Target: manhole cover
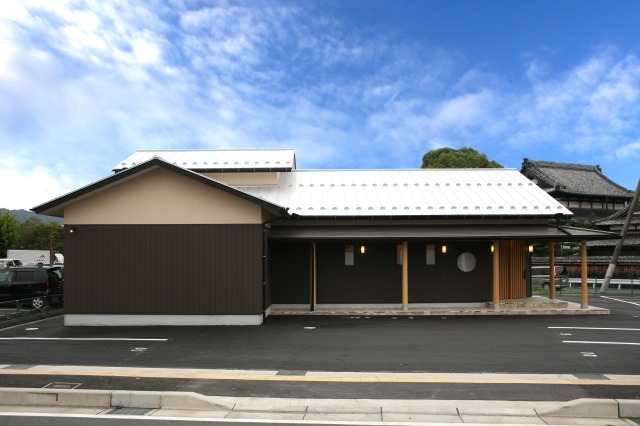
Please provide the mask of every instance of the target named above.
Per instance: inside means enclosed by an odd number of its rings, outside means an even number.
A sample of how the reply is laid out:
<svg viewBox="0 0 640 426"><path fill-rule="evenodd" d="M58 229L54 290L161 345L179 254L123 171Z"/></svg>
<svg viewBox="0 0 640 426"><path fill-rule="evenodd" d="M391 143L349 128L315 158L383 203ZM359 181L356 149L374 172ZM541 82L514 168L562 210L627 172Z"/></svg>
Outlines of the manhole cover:
<svg viewBox="0 0 640 426"><path fill-rule="evenodd" d="M64 389L74 389L82 385L80 384L82 383L72 383L56 382L52 382L54 383L50 383L43 387L43 388Z"/></svg>

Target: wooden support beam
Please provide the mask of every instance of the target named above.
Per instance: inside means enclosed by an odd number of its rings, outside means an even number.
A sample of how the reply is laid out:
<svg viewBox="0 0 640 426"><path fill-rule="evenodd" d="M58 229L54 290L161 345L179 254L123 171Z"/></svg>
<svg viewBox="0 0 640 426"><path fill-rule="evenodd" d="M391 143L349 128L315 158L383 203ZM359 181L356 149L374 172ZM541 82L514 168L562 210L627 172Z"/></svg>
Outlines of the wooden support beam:
<svg viewBox="0 0 640 426"><path fill-rule="evenodd" d="M550 281L549 287L550 295L550 299L555 299L555 270L554 247L554 242L549 242L549 273Z"/></svg>
<svg viewBox="0 0 640 426"><path fill-rule="evenodd" d="M402 247L402 309L406 311L408 308L408 283L409 279L408 274L408 242L403 240Z"/></svg>
<svg viewBox="0 0 640 426"><path fill-rule="evenodd" d="M492 291L493 295L492 305L494 310L499 310L500 308L500 257L500 242L497 240L493 242L494 249L493 254L493 287Z"/></svg>
<svg viewBox="0 0 640 426"><path fill-rule="evenodd" d="M587 244L586 240L582 240L581 243L581 309L588 309L588 287L587 278L588 273L587 256Z"/></svg>

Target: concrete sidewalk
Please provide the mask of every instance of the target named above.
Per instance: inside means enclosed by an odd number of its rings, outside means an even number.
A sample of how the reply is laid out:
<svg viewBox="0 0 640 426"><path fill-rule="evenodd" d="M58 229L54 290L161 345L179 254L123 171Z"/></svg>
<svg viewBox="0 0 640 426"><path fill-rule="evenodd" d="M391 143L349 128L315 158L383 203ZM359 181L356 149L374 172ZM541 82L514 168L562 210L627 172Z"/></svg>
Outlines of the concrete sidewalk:
<svg viewBox="0 0 640 426"><path fill-rule="evenodd" d="M260 398L209 396L186 392L163 392L57 389L34 389L0 388L0 413L61 413L105 416L112 417L117 415L136 416L151 416L157 418L248 419L275 423L298 422L353 422L357 424L447 424L452 423L558 425L598 425L627 426L636 424L631 419L640 419L640 400L582 399L567 402L527 401L432 400L314 399Z"/></svg>

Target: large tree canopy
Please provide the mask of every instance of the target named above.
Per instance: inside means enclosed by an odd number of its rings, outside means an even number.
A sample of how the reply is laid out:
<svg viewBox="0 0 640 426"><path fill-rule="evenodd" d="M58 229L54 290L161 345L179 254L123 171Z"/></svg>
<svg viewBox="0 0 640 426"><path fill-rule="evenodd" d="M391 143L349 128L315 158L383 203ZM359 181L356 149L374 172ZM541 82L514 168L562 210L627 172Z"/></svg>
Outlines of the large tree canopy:
<svg viewBox="0 0 640 426"><path fill-rule="evenodd" d="M55 222L43 223L39 218L30 218L18 225L16 245L10 249L32 250L45 250L49 248L50 242L52 245L52 249L57 252L62 252L63 248L64 228L59 224Z"/></svg>
<svg viewBox="0 0 640 426"><path fill-rule="evenodd" d="M488 160L487 156L471 148L464 147L457 150L446 147L430 151L424 154L421 168L503 168L502 165L493 160Z"/></svg>
<svg viewBox="0 0 640 426"><path fill-rule="evenodd" d="M63 252L63 247L64 229L62 225L56 222L43 223L39 218L29 218L23 222L19 222L12 213L8 211L0 211L0 258L6 257L8 249L29 250L47 250L51 247L55 252Z"/></svg>

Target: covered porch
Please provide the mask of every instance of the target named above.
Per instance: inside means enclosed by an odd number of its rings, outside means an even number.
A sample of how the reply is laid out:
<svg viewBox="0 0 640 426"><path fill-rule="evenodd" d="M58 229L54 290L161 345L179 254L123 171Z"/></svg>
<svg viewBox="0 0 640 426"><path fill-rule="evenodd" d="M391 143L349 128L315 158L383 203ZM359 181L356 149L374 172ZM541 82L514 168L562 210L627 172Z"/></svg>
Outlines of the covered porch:
<svg viewBox="0 0 640 426"><path fill-rule="evenodd" d="M296 314L337 315L536 315L609 313L597 308L591 309L588 303L586 241L611 236L599 231L539 224L471 225L467 224L419 226L298 226L274 228L269 235L271 243L268 256L271 260L265 311L267 315ZM583 255L582 269L581 304L556 301L553 277L549 297L532 297L530 274L530 245L548 244L551 251L551 270L553 270L553 243L560 241L580 241Z"/></svg>

